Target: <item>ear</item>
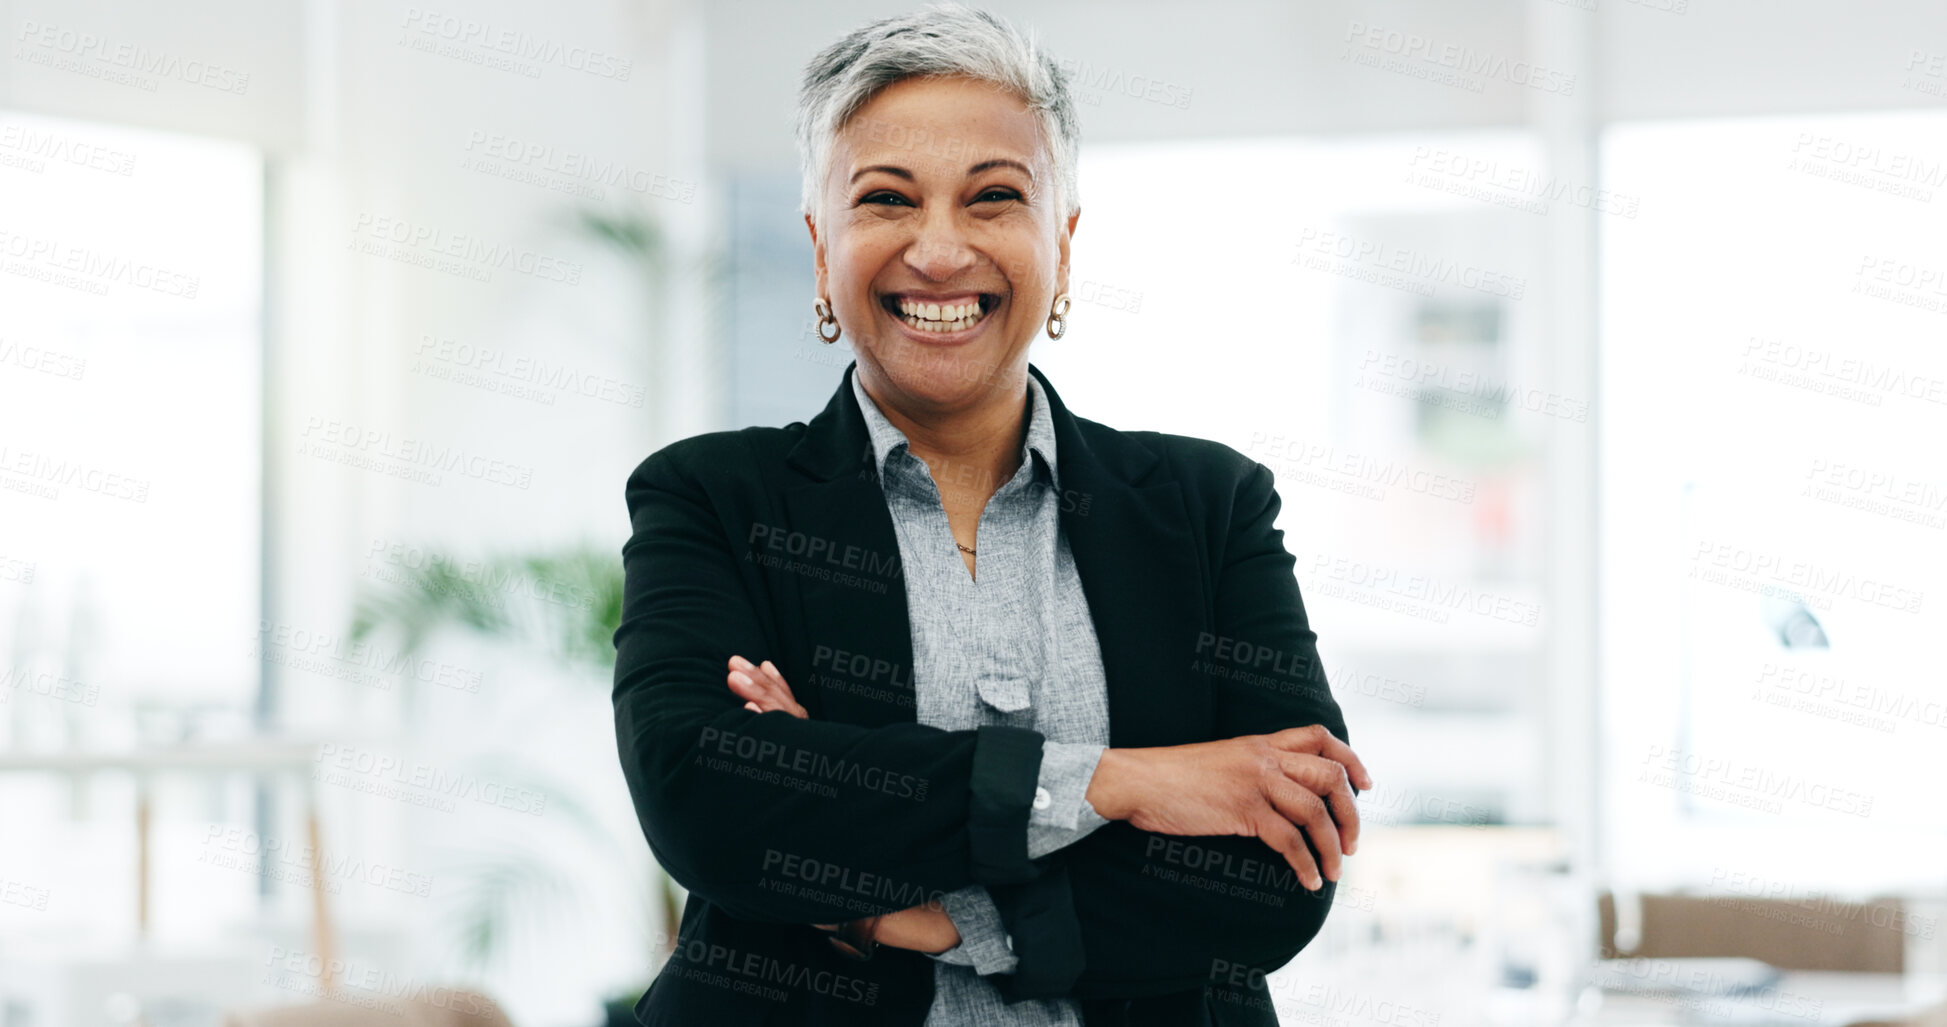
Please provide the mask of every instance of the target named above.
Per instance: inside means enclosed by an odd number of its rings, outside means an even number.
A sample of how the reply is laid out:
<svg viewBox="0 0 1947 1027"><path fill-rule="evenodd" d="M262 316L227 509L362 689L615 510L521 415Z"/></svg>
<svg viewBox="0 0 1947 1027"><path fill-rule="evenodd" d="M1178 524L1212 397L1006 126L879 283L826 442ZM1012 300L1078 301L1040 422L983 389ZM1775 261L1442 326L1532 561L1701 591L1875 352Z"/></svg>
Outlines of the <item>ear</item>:
<svg viewBox="0 0 1947 1027"><path fill-rule="evenodd" d="M818 229L811 213L805 213L804 219L811 237L814 253L815 287L817 297L826 297L828 273L825 247L819 237Z"/></svg>
<svg viewBox="0 0 1947 1027"><path fill-rule="evenodd" d="M1069 287L1070 261L1070 252L1072 237L1078 224L1080 212L1079 208L1067 217L1065 229L1058 233L1059 261L1056 284L1056 295L1067 292Z"/></svg>

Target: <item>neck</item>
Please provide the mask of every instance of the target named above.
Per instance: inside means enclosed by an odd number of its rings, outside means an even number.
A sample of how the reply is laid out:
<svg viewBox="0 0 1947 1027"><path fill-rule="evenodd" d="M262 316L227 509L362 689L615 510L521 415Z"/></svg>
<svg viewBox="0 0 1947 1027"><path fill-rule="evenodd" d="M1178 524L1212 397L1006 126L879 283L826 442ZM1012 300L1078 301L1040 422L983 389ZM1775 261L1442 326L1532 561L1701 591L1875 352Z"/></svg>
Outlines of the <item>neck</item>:
<svg viewBox="0 0 1947 1027"><path fill-rule="evenodd" d="M1018 471L1030 415L1025 366L1018 368L974 403L960 407L942 408L916 400L894 388L877 374L867 374L862 363L858 369L861 385L889 422L906 434L909 450L927 465L943 495L952 492L970 492L987 497Z"/></svg>

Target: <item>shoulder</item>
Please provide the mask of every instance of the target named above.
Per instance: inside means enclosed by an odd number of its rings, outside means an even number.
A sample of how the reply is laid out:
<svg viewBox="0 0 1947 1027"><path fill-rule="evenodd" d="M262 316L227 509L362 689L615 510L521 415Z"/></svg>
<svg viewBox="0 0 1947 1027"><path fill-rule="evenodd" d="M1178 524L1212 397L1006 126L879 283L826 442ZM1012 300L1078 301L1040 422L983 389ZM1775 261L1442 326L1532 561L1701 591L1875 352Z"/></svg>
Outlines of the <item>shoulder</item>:
<svg viewBox="0 0 1947 1027"><path fill-rule="evenodd" d="M1163 458L1173 475L1179 479L1197 484L1223 487L1226 491L1246 482L1261 472L1269 473L1258 461L1226 444L1205 438L1157 432L1141 432L1145 442Z"/></svg>
<svg viewBox="0 0 1947 1027"><path fill-rule="evenodd" d="M1267 517L1275 519L1279 508L1274 476L1264 464L1226 444L1203 438L1163 433L1146 433L1182 490L1186 504L1214 536L1228 535Z"/></svg>
<svg viewBox="0 0 1947 1027"><path fill-rule="evenodd" d="M1104 440L1104 448L1122 447L1125 452L1146 451L1146 471L1135 484L1138 489L1174 488L1181 501L1181 516L1207 556L1207 568L1226 567L1236 553L1254 551L1267 543L1281 545L1282 536L1274 526L1281 510L1273 474L1264 464L1231 446L1208 438L1154 431L1118 431L1092 426L1089 432Z"/></svg>
<svg viewBox="0 0 1947 1027"><path fill-rule="evenodd" d="M1101 439L1113 438L1117 445L1138 447L1154 455L1158 460L1147 476L1152 481L1176 481L1188 497L1207 503L1226 503L1239 493L1270 485L1271 473L1262 463L1224 443L1201 437L1146 430L1118 430L1090 421L1084 421L1090 433Z"/></svg>

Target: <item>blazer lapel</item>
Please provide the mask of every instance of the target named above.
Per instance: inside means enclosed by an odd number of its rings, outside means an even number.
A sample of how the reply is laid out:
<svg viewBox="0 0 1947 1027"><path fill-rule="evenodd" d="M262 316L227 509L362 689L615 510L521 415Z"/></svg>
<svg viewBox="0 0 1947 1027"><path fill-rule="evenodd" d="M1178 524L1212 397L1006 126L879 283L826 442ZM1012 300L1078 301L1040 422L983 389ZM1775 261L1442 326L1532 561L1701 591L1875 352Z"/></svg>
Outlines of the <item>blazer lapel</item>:
<svg viewBox="0 0 1947 1027"><path fill-rule="evenodd" d="M789 532L785 553L799 565L785 577L796 582L810 657L806 680L815 685L804 705L822 718L867 726L916 721L911 632L903 570L896 533L873 464L868 434L848 377L787 458L789 462L814 480L785 491L784 502Z"/></svg>
<svg viewBox="0 0 1947 1027"><path fill-rule="evenodd" d="M1205 575L1179 485L1173 480L1139 484L1159 463L1157 455L1133 438L1071 415L1042 372L1030 366L1049 397L1055 423L1061 480L1061 520L1089 605L1102 656L1108 693L1113 747L1139 747L1179 744L1208 739L1213 714L1203 676L1193 672L1199 634L1208 629Z"/></svg>

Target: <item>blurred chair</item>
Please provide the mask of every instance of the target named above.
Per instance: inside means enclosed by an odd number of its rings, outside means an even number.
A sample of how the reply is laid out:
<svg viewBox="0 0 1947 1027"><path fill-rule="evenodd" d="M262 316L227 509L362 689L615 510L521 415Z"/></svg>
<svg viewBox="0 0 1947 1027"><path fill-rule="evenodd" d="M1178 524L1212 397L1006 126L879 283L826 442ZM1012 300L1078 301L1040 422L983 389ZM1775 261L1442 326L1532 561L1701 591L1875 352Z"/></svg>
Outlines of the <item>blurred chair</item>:
<svg viewBox="0 0 1947 1027"><path fill-rule="evenodd" d="M511 1022L497 1004L485 996L453 989L442 989L446 1001L436 1002L420 999L375 999L369 1006L341 999L305 1004L226 1012L222 1027L512 1027Z"/></svg>
<svg viewBox="0 0 1947 1027"><path fill-rule="evenodd" d="M1896 899L1875 899L1862 903L1765 899L1742 896L1657 895L1645 894L1623 900L1637 904L1635 910L1625 909L1623 918L1637 936L1635 946L1618 945L1618 919L1615 895L1605 892L1599 897L1600 943L1604 959L1643 958L1741 957L1759 960L1781 970L1904 973L1906 959L1903 905Z"/></svg>
<svg viewBox="0 0 1947 1027"><path fill-rule="evenodd" d="M1854 1021L1846 1027L1947 1027L1947 1004L1932 1007L1908 1018L1893 1020Z"/></svg>

